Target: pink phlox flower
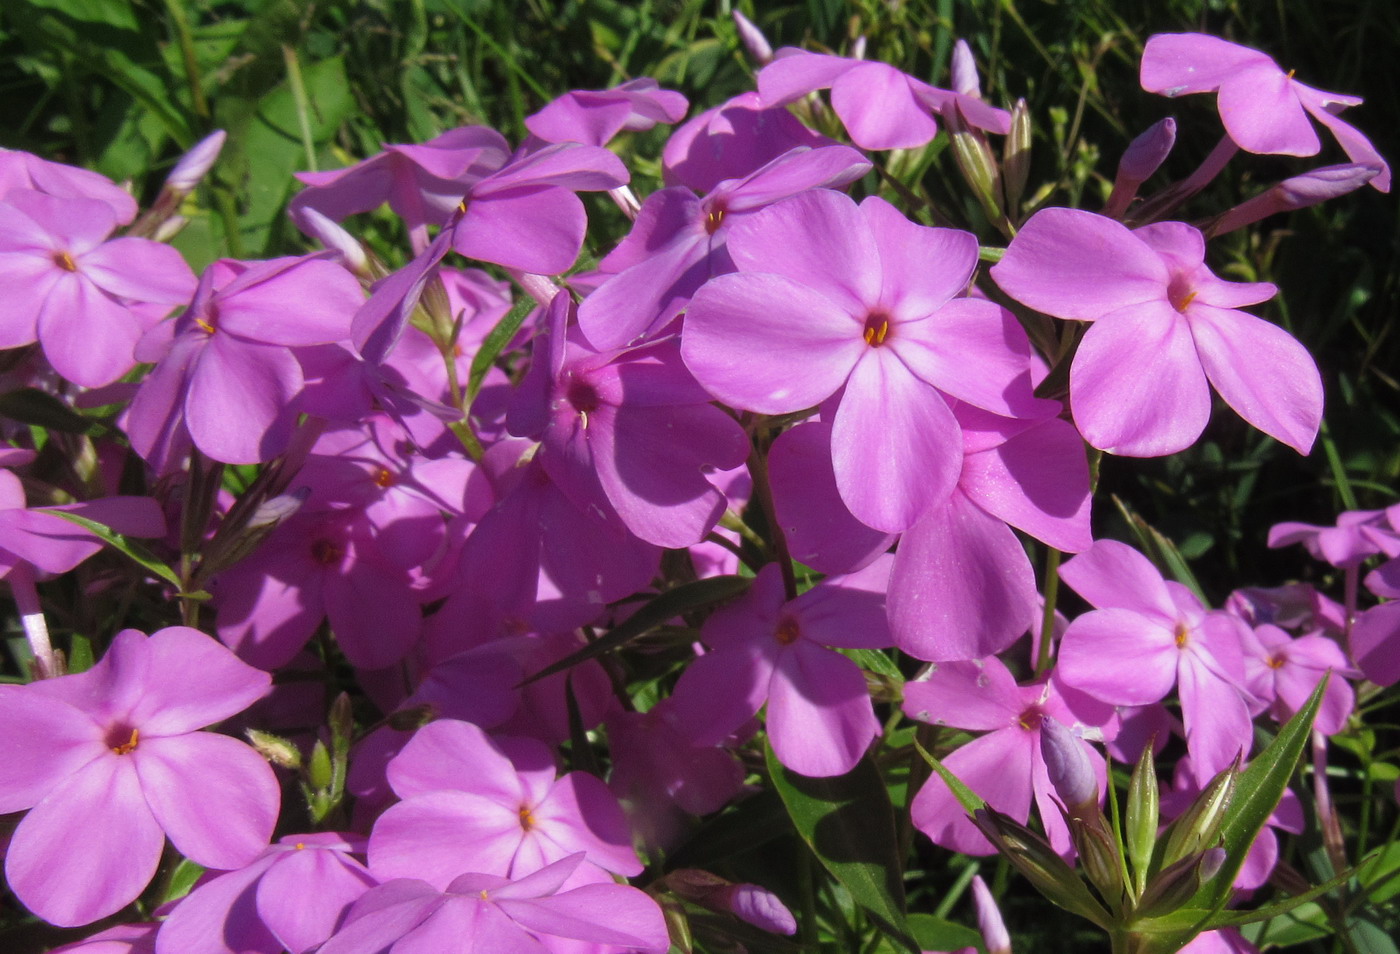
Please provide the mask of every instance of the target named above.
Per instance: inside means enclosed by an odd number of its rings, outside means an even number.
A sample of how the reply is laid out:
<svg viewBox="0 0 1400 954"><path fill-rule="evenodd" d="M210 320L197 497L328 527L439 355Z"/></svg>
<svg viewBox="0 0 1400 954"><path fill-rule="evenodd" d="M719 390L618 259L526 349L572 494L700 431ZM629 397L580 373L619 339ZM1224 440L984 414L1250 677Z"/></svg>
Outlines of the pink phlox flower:
<svg viewBox="0 0 1400 954"><path fill-rule="evenodd" d="M363 856L367 844L363 836L330 832L285 836L240 870L208 874L187 896L180 900L160 928L155 947L156 954L303 954L325 941L335 931L347 907L378 882L355 856Z"/></svg>
<svg viewBox="0 0 1400 954"><path fill-rule="evenodd" d="M1236 309L1272 298L1277 289L1269 283L1232 283L1217 278L1204 263L1205 241L1198 230L1179 222L1161 222L1132 231L1110 219L1080 210L1055 208L1038 211L1018 233L991 274L1004 291L1024 304L1055 317L1094 322L1084 336L1070 368L1070 395L1075 421L1087 441L1099 449L1126 456L1162 456L1189 447L1203 431L1210 412L1210 385L1246 421L1303 454L1309 451L1321 422L1323 393L1319 372L1307 350L1284 329Z"/></svg>
<svg viewBox="0 0 1400 954"><path fill-rule="evenodd" d="M989 106L976 97L931 86L884 63L807 52L791 47L778 50L773 61L759 71L757 82L764 106L771 107L791 103L818 89L831 88L831 105L857 146L873 150L920 147L932 140L938 130L933 116L955 107L970 126L1005 135L1011 126L1008 112Z"/></svg>
<svg viewBox="0 0 1400 954"><path fill-rule="evenodd" d="M53 949L51 954L155 954L155 942L160 923L135 923L119 925L100 932L85 939Z"/></svg>
<svg viewBox="0 0 1400 954"><path fill-rule="evenodd" d="M1038 418L1005 418L958 403L955 409L963 434L963 459L956 486L946 498L932 504L901 537L889 583L889 617L896 645L919 659L946 661L978 658L1003 650L1029 629L1041 612L1034 571L1013 527L1065 552L1078 552L1091 546L1089 473L1082 442L1072 426L1054 416L1058 405L1042 401L1050 407L1037 410Z"/></svg>
<svg viewBox="0 0 1400 954"><path fill-rule="evenodd" d="M221 640L247 661L271 670L287 663L306 644L322 621L328 619L340 648L353 665L369 669L381 669L400 661L415 645L422 627L420 605L423 595L415 588L415 573L396 563L393 550L386 552L360 509L298 513L277 527L253 554L209 582L217 611L216 630Z"/></svg>
<svg viewBox="0 0 1400 954"><path fill-rule="evenodd" d="M744 771L734 754L718 746L694 745L675 722L670 700L663 700L646 713L618 712L608 717L607 726L613 764L608 786L621 801L634 829L641 834L644 844L667 849L675 847L686 833L691 816L707 815L722 808L743 790Z"/></svg>
<svg viewBox="0 0 1400 954"><path fill-rule="evenodd" d="M576 142L602 147L621 131L645 131L660 123L673 124L683 119L689 105L685 97L678 92L662 89L655 79L643 77L626 82L607 90L575 90L557 98L524 120L524 124L532 134L547 142Z"/></svg>
<svg viewBox="0 0 1400 954"><path fill-rule="evenodd" d="M1243 937L1238 928L1224 928L1203 932L1181 948L1181 954L1259 954L1259 949Z"/></svg>
<svg viewBox="0 0 1400 954"><path fill-rule="evenodd" d="M17 190L31 190L59 198L93 200L101 202L110 208L113 222L119 226L133 222L137 212L137 202L131 194L100 174L92 171L43 159L30 153L0 148L0 199L4 199Z"/></svg>
<svg viewBox="0 0 1400 954"><path fill-rule="evenodd" d="M1284 522L1269 528L1268 544L1271 549L1301 543L1314 558L1340 568L1355 567L1370 557L1381 554L1389 558L1400 556L1400 532L1395 525L1391 510L1400 516L1400 504L1390 510L1348 511L1339 514L1335 526L1328 527L1296 522Z"/></svg>
<svg viewBox="0 0 1400 954"><path fill-rule="evenodd" d="M197 731L242 711L267 691L271 677L244 664L206 635L186 627L168 627L148 637L136 630L121 630L99 662L86 672L0 689L0 716L9 728L0 744L0 812L28 811L15 830L4 862L9 885L23 904L46 921L63 927L85 924L114 913L136 898L155 875L167 834L182 855L205 867L231 869L247 864L267 845L280 805L279 786L268 764L251 747L226 736ZM84 819L83 837L74 839L74 819Z"/></svg>
<svg viewBox="0 0 1400 954"><path fill-rule="evenodd" d="M444 226L455 213L470 184L501 168L510 157L510 145L498 132L482 125L452 129L422 144L387 145L382 153L344 169L295 175L307 186L290 201L289 214L298 220L303 209L314 209L338 223L351 215L372 210L386 202L405 223L414 237L415 251L421 251L427 240L427 225Z"/></svg>
<svg viewBox="0 0 1400 954"><path fill-rule="evenodd" d="M872 196L859 205L837 191L811 190L757 212L733 227L727 249L740 271L713 279L697 292L686 315L680 350L688 366L708 392L732 407L768 414L789 414L832 400L832 452L838 487L848 510L869 526L889 533L904 530L954 489L961 466L961 431L944 393L995 413L1011 414L1030 391L1029 343L1012 316L990 301L961 297L977 265L977 241L970 233L915 225L887 202Z"/></svg>
<svg viewBox="0 0 1400 954"><path fill-rule="evenodd" d="M547 333L536 338L531 373L508 417L508 427L515 435L536 437L543 442L537 457L557 485L579 509L616 515L637 537L659 546L677 548L700 542L725 510L725 497L704 475L711 468L727 470L744 463L750 441L736 420L715 406L687 369L673 340L629 351L597 351L571 339L567 322L572 311L568 293L560 292L549 309Z"/></svg>
<svg viewBox="0 0 1400 954"><path fill-rule="evenodd" d="M1357 615L1350 633L1349 646L1352 659L1368 680L1382 686L1390 686L1400 680L1400 599L1393 599L1365 610Z"/></svg>
<svg viewBox="0 0 1400 954"><path fill-rule="evenodd" d="M1330 679L1314 723L1314 730L1328 736L1341 731L1354 708L1355 696L1348 679L1362 675L1352 667L1338 643L1324 635L1315 634L1294 638L1275 625L1265 624L1242 631L1246 680L1250 692L1266 706L1274 719L1282 723L1302 708L1321 679L1330 672Z"/></svg>
<svg viewBox="0 0 1400 954"><path fill-rule="evenodd" d="M135 346L143 333L168 312L188 302L195 289L195 276L178 251L166 245L143 238L109 238L117 223L110 205L95 199L57 197L23 189L11 191L0 205L0 287L7 303L0 326L0 348L14 348L39 340L50 363L67 379L89 388L110 383L135 366Z"/></svg>
<svg viewBox="0 0 1400 954"><path fill-rule="evenodd" d="M662 154L663 178L667 186L683 185L701 194L710 192L726 180L743 179L790 150L799 147L815 149L837 143L807 128L784 107L763 107L757 91L748 91L697 115L676 130L667 142Z"/></svg>
<svg viewBox="0 0 1400 954"><path fill-rule="evenodd" d="M369 843L370 870L381 879L416 876L444 890L461 873L462 857L491 874L518 879L579 851L587 858L571 875L571 885L612 882L612 874L637 875L642 869L631 843L631 833L618 802L600 779L580 771L556 777L554 760L547 746L530 739L511 739L499 745L472 723L440 719L421 728L388 765L388 781L403 801L389 808L376 822Z"/></svg>
<svg viewBox="0 0 1400 954"><path fill-rule="evenodd" d="M724 741L765 706L768 735L775 754L786 767L808 776L832 776L850 772L880 730L864 677L854 662L829 647L880 648L891 644L884 611L883 577L889 572L883 564L853 580L828 579L789 602L778 567L770 563L760 571L747 595L711 615L702 629L702 638L712 649L689 664L671 697L673 723L697 745L713 745Z"/></svg>
<svg viewBox="0 0 1400 954"><path fill-rule="evenodd" d="M1293 583L1271 588L1248 587L1233 591L1227 599L1224 608L1239 617L1251 626L1270 624L1295 632L1319 632L1339 636L1346 630L1345 608L1307 583Z"/></svg>
<svg viewBox="0 0 1400 954"><path fill-rule="evenodd" d="M1246 625L1232 614L1209 610L1183 584L1165 580L1145 556L1117 541L1101 540L1062 566L1061 578L1096 608L1072 621L1061 642L1056 673L1065 684L1116 705L1144 705L1161 700L1176 685L1194 768L1204 780L1229 765L1243 752L1246 756L1253 737L1241 642Z"/></svg>
<svg viewBox="0 0 1400 954"><path fill-rule="evenodd" d="M177 320L151 328L137 348L137 359L158 365L141 385L124 422L134 448L159 471L173 470L191 440L209 458L229 463L255 463L269 460L287 448L296 419L295 401L305 380L293 348L348 340L351 320L364 299L359 283L348 271L319 254L254 262L219 260L206 269L191 305Z"/></svg>
<svg viewBox="0 0 1400 954"><path fill-rule="evenodd" d="M855 149L834 145L815 149L800 147L784 153L743 178L721 181L706 195L698 198L685 187L664 188L648 197L630 233L600 264L600 269L616 273L583 300L579 307L579 323L588 341L601 350L631 345L663 329L682 310L698 288L714 276L734 271L734 265L726 251L726 241L735 225L761 209L812 188L841 188L868 172L872 165Z"/></svg>
<svg viewBox="0 0 1400 954"><path fill-rule="evenodd" d="M371 890L352 906L341 929L320 949L319 954L416 954L427 951L481 954L549 954L553 939L566 938L601 946L601 950L664 954L670 944L664 916L654 900L638 889L610 882L568 887L574 870L583 863L583 853L575 853L524 877L509 878L488 874L458 874L443 890L416 878L396 879Z"/></svg>
<svg viewBox="0 0 1400 954"><path fill-rule="evenodd" d="M1042 718L1049 716L1072 728L1091 763L1099 792L1106 792L1106 768L1103 756L1082 740L1083 736L1099 737L1092 727L1107 722L1113 713L1111 707L1080 698L1073 710L1061 685L1054 679L1021 687L1001 660L993 656L980 660L935 664L917 679L906 684L902 711L914 720L984 733L943 758L943 765L994 808L1025 824L1033 798L1055 851L1067 855L1073 848L1046 769L1040 742ZM937 844L965 854L986 855L995 851L969 819L946 784L935 774L911 802L913 824Z"/></svg>
<svg viewBox="0 0 1400 954"><path fill-rule="evenodd" d="M1343 109L1362 104L1361 98L1314 89L1294 79L1292 71L1286 73L1267 54L1202 33L1159 34L1147 39L1141 64L1141 84L1145 90L1171 97L1194 93L1217 92L1220 116L1230 138L1243 149L1254 153L1311 156L1320 151L1320 140L1308 120L1308 115L1328 128L1353 162L1378 165L1383 172L1371 182L1380 192L1390 191L1390 168L1365 136L1337 116Z"/></svg>

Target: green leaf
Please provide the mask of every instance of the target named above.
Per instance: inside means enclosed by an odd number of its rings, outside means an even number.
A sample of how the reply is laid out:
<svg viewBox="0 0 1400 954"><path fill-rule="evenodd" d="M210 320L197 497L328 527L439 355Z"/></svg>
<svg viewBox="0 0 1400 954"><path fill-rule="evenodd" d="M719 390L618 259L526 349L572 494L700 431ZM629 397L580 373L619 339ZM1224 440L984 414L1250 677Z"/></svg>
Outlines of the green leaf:
<svg viewBox="0 0 1400 954"><path fill-rule="evenodd" d="M841 883L881 930L901 947L916 954L922 949L911 935L906 919L901 859L897 847L894 813L879 771L867 755L846 775L824 778L808 778L781 766L769 745L764 750L772 782L796 828L826 869Z"/></svg>
<svg viewBox="0 0 1400 954"><path fill-rule="evenodd" d="M162 904L176 900L183 897L189 893L201 875L205 872L205 868L187 859L182 858L174 867L166 883L161 900Z"/></svg>
<svg viewBox="0 0 1400 954"><path fill-rule="evenodd" d="M533 298L524 296L503 316L486 338L471 362L464 404L469 408L480 391L485 376L495 361L517 333L526 317L537 305Z"/></svg>
<svg viewBox="0 0 1400 954"><path fill-rule="evenodd" d="M67 659L67 672L72 673L81 673L91 668L95 661L91 638L75 632L71 637Z"/></svg>
<svg viewBox="0 0 1400 954"><path fill-rule="evenodd" d="M921 743L915 740L914 745L918 752L939 775L948 786L963 808L969 815L985 807L985 801L968 787L954 774L924 748Z"/></svg>
<svg viewBox="0 0 1400 954"><path fill-rule="evenodd" d="M0 395L0 415L18 422L67 433L82 434L92 430L94 422L73 411L69 406L54 396L33 388L21 388Z"/></svg>
<svg viewBox="0 0 1400 954"><path fill-rule="evenodd" d="M619 625L581 649L535 673L520 684L525 685L565 670L615 649L678 616L726 601L745 591L753 583L751 579L735 576L719 576L700 580L671 589L652 600Z"/></svg>
<svg viewBox="0 0 1400 954"><path fill-rule="evenodd" d="M176 572L166 564L158 559L142 546L129 540L105 525L72 512L58 509L34 508L42 512L48 513L83 527L132 560L174 586L179 590L183 590L183 583Z"/></svg>
<svg viewBox="0 0 1400 954"><path fill-rule="evenodd" d="M976 930L927 914L918 913L908 916L908 925L912 934L920 946L926 950L951 951L967 947L979 948L984 940Z"/></svg>

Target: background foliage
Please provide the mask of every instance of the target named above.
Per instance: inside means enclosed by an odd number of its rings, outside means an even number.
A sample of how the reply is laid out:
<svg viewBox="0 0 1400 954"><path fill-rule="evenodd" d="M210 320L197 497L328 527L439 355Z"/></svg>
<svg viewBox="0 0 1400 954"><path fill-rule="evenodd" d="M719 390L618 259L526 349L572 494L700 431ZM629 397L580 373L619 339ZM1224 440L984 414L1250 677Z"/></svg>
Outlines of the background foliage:
<svg viewBox="0 0 1400 954"><path fill-rule="evenodd" d="M570 88L603 88L636 76L653 76L703 108L752 87L752 66L739 45L726 2L643 0L7 0L0 8L0 145L98 169L149 200L180 152L217 127L231 136L211 182L186 211L191 223L176 241L197 269L218 257L270 257L307 247L282 214L297 171L341 167L377 151L381 143L421 141L454 126L486 122L516 141L524 117ZM1107 192L1121 148L1132 136L1169 112L1181 122L1181 140L1165 172L1185 176L1213 145L1219 127L1208 96L1172 101L1146 95L1137 85L1137 59L1151 33L1205 30L1265 50L1310 86L1363 95L1367 104L1346 114L1392 162L1400 158L1400 7L1391 0L1333 0L1327 3L1245 0L1167 0L1152 5L1108 0L859 0L737 4L774 43L845 53L863 36L867 54L944 86L953 39L966 37L977 55L986 97L1001 106L1025 96L1037 129L1029 201L1094 208ZM1237 586L1321 576L1300 548L1265 550L1266 528L1283 518L1329 523L1339 510L1385 506L1400 496L1400 336L1396 326L1400 231L1393 198L1364 191L1215 242L1213 268L1231 279L1276 281L1283 293L1265 308L1315 353L1327 388L1327 421L1313 456L1302 459L1228 413L1216 414L1204 440L1187 453L1156 461L1105 460L1095 534L1130 540L1155 528L1179 548L1206 594L1215 601ZM740 819L707 834L684 864L742 864L746 880L811 887L810 855L785 825L777 794L767 793ZM910 911L967 915L964 888L977 862L928 850ZM1205 217L1307 163L1243 155L1216 186L1187 210ZM1006 903L1019 950L1071 949L1073 925L1048 922L1044 904L1024 890L1013 890ZM661 129L620 145L641 196L658 184ZM976 223L974 204L934 167L923 183L931 196ZM595 201L594 253L622 234L626 224L609 205ZM1361 760L1394 758L1385 712L1369 718L1381 731ZM387 215L369 237L382 250L401 247Z"/></svg>

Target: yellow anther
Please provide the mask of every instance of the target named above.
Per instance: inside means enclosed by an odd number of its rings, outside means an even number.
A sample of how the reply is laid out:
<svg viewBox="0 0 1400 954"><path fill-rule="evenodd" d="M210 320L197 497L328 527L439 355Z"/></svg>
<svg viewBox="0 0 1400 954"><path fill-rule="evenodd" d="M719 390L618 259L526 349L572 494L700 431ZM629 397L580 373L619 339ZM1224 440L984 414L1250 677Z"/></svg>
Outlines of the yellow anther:
<svg viewBox="0 0 1400 954"><path fill-rule="evenodd" d="M138 747L139 739L139 729L132 728L129 739L125 742L111 748L115 754L122 755L126 755L133 751Z"/></svg>

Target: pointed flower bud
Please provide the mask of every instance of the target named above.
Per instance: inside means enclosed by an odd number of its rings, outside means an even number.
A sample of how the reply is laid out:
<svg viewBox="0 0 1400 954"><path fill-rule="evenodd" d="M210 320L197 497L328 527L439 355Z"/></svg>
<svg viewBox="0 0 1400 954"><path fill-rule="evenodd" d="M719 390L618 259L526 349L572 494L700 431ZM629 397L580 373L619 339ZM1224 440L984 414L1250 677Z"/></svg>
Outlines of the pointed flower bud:
<svg viewBox="0 0 1400 954"><path fill-rule="evenodd" d="M1043 838L1007 816L990 808L982 808L973 814L972 821L1005 858L1045 897L1059 906L1106 928L1113 922L1112 918L1093 896L1074 870L1060 858Z"/></svg>
<svg viewBox="0 0 1400 954"><path fill-rule="evenodd" d="M955 159L964 179L971 187L989 217L996 221L1002 218L1000 194L1000 171L992 154L985 135L982 131L969 126L958 108L953 108L944 114L945 123L950 135Z"/></svg>
<svg viewBox="0 0 1400 954"><path fill-rule="evenodd" d="M1029 177L1032 137L1031 118L1026 100L1022 98L1017 100L1011 112L1011 127L1003 148L1003 186L1008 214L1017 213Z"/></svg>
<svg viewBox="0 0 1400 954"><path fill-rule="evenodd" d="M1202 230L1208 239L1251 224L1271 215L1303 208L1342 196L1367 184L1383 171L1378 163L1353 163L1318 168L1299 176L1290 178L1226 211Z"/></svg>
<svg viewBox="0 0 1400 954"><path fill-rule="evenodd" d="M1223 848L1213 847L1203 852L1186 857L1169 866L1153 877L1134 912L1135 916L1141 918L1161 917L1172 913L1188 902L1202 886L1219 872L1227 856Z"/></svg>
<svg viewBox="0 0 1400 954"><path fill-rule="evenodd" d="M165 181L163 189L182 195L192 192L212 167L218 157L226 138L226 133L222 130L216 130L194 146L182 156Z"/></svg>
<svg viewBox="0 0 1400 954"><path fill-rule="evenodd" d="M1011 941L1000 911L989 889L980 875L974 875L972 882L972 891L977 913L978 928L983 938L987 954L1012 954Z"/></svg>
<svg viewBox="0 0 1400 954"><path fill-rule="evenodd" d="M1169 826L1166 833L1166 846L1160 865L1169 867L1182 859L1195 854L1215 842L1233 796L1239 773L1238 760L1235 765L1218 773L1185 812Z"/></svg>
<svg viewBox="0 0 1400 954"><path fill-rule="evenodd" d="M1077 818L1071 818L1069 825L1072 839L1080 855L1080 864L1085 875L1098 891L1100 896L1113 907L1119 907L1125 894L1125 883L1123 875L1123 864L1119 848L1113 839L1106 823L1098 823L1097 819L1086 822Z"/></svg>
<svg viewBox="0 0 1400 954"><path fill-rule="evenodd" d="M1136 894L1144 891L1153 852L1157 842L1159 814L1159 793L1151 744L1145 746L1130 779L1125 812L1124 839L1132 869Z"/></svg>
<svg viewBox="0 0 1400 954"><path fill-rule="evenodd" d="M244 731L252 747L270 763L281 768L297 769L301 767L302 760L300 752L291 741L271 733L249 728Z"/></svg>
<svg viewBox="0 0 1400 954"><path fill-rule="evenodd" d="M1166 117L1147 129L1130 143L1120 160L1112 192L1102 214L1112 218L1120 218L1135 197L1141 184L1153 175L1166 159L1174 145L1176 134L1176 124L1174 118Z"/></svg>
<svg viewBox="0 0 1400 954"><path fill-rule="evenodd" d="M1098 789L1092 763L1081 740L1059 721L1048 715L1041 718L1040 746L1050 782L1071 817L1087 818L1098 813Z"/></svg>
<svg viewBox="0 0 1400 954"><path fill-rule="evenodd" d="M695 869L679 869L666 876L666 884L678 896L712 910L731 914L748 923L767 931L790 936L796 933L797 923L791 912L772 892L753 884L732 883L707 871Z"/></svg>
<svg viewBox="0 0 1400 954"><path fill-rule="evenodd" d="M761 67L772 61L773 57L773 51L769 42L760 29L738 10L734 9L732 14L739 37L744 46L757 65Z"/></svg>
<svg viewBox="0 0 1400 954"><path fill-rule="evenodd" d="M342 263L358 277L366 280L378 277L372 272L367 254L362 244L340 225L318 211L308 206L292 219L302 231L325 247L337 253Z"/></svg>

